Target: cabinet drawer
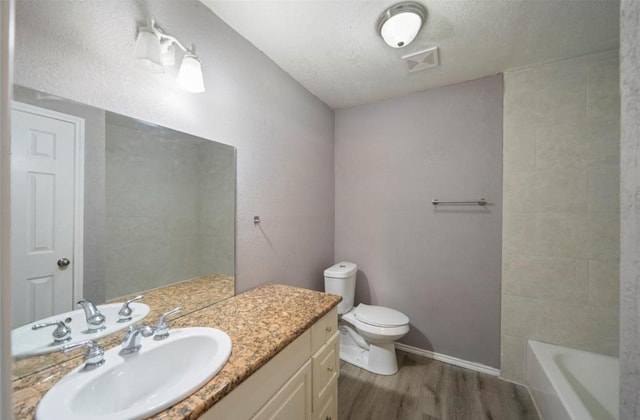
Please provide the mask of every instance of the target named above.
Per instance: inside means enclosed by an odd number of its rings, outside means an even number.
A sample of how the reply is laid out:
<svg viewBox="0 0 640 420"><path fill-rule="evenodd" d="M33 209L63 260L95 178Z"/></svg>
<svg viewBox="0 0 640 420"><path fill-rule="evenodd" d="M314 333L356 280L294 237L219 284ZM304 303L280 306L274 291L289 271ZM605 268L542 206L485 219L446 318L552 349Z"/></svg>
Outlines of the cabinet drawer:
<svg viewBox="0 0 640 420"><path fill-rule="evenodd" d="M316 420L338 420L338 391L337 382L334 382L331 387L325 400L320 403L320 409L315 412L313 418Z"/></svg>
<svg viewBox="0 0 640 420"><path fill-rule="evenodd" d="M319 350L337 331L337 322L338 318L337 313L337 307L334 307L330 312L326 314L311 327L311 350L312 354Z"/></svg>
<svg viewBox="0 0 640 420"><path fill-rule="evenodd" d="M313 405L314 409L319 406L321 401L324 401L332 388L337 382L339 371L339 334L335 332L328 342L312 357L313 381Z"/></svg>

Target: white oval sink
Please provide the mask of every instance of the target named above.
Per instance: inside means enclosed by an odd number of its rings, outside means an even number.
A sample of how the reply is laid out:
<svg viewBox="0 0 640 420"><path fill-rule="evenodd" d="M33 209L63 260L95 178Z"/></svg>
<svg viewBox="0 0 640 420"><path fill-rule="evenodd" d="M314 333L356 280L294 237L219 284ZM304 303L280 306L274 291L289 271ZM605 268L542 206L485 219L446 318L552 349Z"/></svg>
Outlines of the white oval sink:
<svg viewBox="0 0 640 420"><path fill-rule="evenodd" d="M11 337L12 357L19 358L38 355L58 351L62 345L71 344L90 339L96 340L124 329L146 317L150 310L149 306L143 303L134 302L129 305L132 310L132 320L121 323L117 322L119 318L118 313L123 304L122 302L96 306L106 319L105 329L88 334L84 310L80 309L46 318L12 330ZM71 340L61 344L54 344L52 334L55 327L49 327L36 330L32 330L32 325L67 319L71 320L65 323L71 328Z"/></svg>
<svg viewBox="0 0 640 420"><path fill-rule="evenodd" d="M75 369L54 385L39 403L36 413L36 420L77 420L84 419L117 420L146 418L167 408L187 397L219 372L230 357L232 343L228 335L216 328L198 328L172 329L169 337L161 341L146 338L142 340L142 347L139 352L127 355L119 355L120 346L105 352L105 365L88 371L81 367Z"/></svg>

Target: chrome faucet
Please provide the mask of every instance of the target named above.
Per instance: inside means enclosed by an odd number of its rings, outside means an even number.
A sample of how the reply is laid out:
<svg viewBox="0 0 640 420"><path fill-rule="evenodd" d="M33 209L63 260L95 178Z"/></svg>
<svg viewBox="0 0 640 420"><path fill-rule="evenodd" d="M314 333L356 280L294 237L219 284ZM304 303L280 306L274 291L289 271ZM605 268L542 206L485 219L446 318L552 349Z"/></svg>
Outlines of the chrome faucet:
<svg viewBox="0 0 640 420"><path fill-rule="evenodd" d="M181 311L181 307L177 307L172 310L161 315L154 331L154 340L161 340L165 339L169 337L169 327L167 321L167 317L168 317L176 313Z"/></svg>
<svg viewBox="0 0 640 420"><path fill-rule="evenodd" d="M85 300L81 300L76 304L80 306L84 309L88 330L83 333L94 333L101 330L105 329L106 318L95 306L92 302Z"/></svg>
<svg viewBox="0 0 640 420"><path fill-rule="evenodd" d="M54 344L61 344L72 339L71 334L72 331L70 327L66 325L64 321L54 321L50 322L37 324L32 324L32 330L36 330L47 327L52 326L57 326L52 333L53 341Z"/></svg>
<svg viewBox="0 0 640 420"><path fill-rule="evenodd" d="M133 310L131 309L129 305L134 302L140 300L144 297L141 295L139 295L125 302L120 309L118 313L119 317L118 323L123 323L131 320L132 318L131 313L132 315Z"/></svg>
<svg viewBox="0 0 640 420"><path fill-rule="evenodd" d="M141 346L141 341L142 337L148 337L153 335L154 330L147 324L142 324L137 326L129 326L126 334L122 341L122 349L120 350L120 354L129 354L134 353L140 350Z"/></svg>
<svg viewBox="0 0 640 420"><path fill-rule="evenodd" d="M103 365L105 361L104 360L105 349L93 340L86 340L77 343L64 345L60 348L60 352L65 353L72 350L83 347L87 347L84 357L85 364L84 369L86 370L90 370L94 369Z"/></svg>

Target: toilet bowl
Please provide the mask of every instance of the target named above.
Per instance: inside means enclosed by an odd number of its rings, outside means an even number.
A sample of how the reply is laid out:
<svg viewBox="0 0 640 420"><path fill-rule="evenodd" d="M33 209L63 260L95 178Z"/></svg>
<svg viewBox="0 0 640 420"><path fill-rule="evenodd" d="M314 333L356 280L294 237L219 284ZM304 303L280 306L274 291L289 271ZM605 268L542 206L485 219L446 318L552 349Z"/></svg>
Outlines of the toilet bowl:
<svg viewBox="0 0 640 420"><path fill-rule="evenodd" d="M361 304L353 306L357 265L347 262L341 262L325 270L325 292L342 296L343 300L338 306L340 338L340 358L346 362L362 368L374 373L384 375L391 375L396 373L398 369L395 351L395 341L404 336L409 330L409 320L407 316L396 310L381 306Z"/></svg>

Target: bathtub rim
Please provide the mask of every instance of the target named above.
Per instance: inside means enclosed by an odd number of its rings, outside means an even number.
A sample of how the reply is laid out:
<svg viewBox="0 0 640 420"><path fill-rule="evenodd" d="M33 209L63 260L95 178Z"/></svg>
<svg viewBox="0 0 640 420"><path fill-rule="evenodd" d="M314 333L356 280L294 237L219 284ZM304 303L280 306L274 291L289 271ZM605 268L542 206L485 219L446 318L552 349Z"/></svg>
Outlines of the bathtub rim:
<svg viewBox="0 0 640 420"><path fill-rule="evenodd" d="M573 420L589 419L594 418L561 371L553 356L563 353L578 353L612 359L617 359L612 356L572 348L533 340L528 340L528 345L531 349L532 354L538 359L538 364L541 366L546 378L553 388L554 396L559 399L568 415ZM532 384L528 383L529 388L533 388ZM527 373L527 382L529 382ZM544 362L539 359L544 359Z"/></svg>

